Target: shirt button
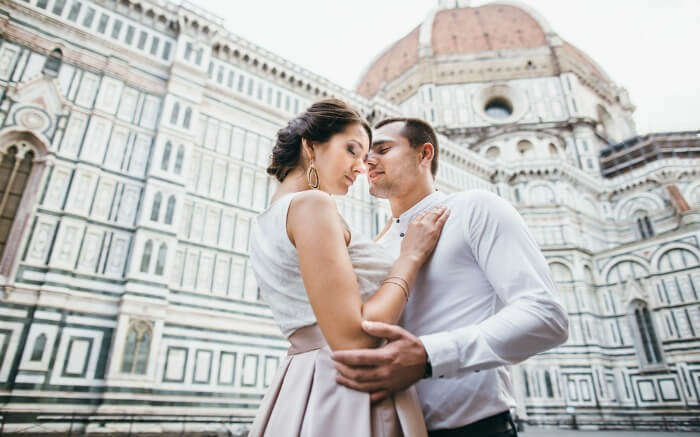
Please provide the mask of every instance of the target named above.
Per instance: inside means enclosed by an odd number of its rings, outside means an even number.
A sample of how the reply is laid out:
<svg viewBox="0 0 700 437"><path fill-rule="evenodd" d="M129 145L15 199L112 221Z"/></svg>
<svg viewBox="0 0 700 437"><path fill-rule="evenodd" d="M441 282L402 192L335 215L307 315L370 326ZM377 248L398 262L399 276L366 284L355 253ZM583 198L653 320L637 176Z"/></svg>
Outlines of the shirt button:
<svg viewBox="0 0 700 437"><path fill-rule="evenodd" d="M400 237L404 237L405 235L406 234L402 232L401 234L400 232Z"/></svg>
<svg viewBox="0 0 700 437"><path fill-rule="evenodd" d="M396 222L397 224L400 223L400 219L397 219Z"/></svg>

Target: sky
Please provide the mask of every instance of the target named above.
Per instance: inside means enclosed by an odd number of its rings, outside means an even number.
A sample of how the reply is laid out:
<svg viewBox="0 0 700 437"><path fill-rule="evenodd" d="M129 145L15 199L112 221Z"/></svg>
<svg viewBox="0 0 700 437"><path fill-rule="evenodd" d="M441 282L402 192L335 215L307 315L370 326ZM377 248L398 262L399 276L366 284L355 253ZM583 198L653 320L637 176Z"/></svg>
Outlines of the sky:
<svg viewBox="0 0 700 437"><path fill-rule="evenodd" d="M626 88L636 109L635 120L639 133L700 129L700 0L522 0L546 19L557 34L584 51L604 69L615 83ZM349 89L353 89L365 69L374 57L422 22L428 11L437 5L438 0L190 0L223 18L229 31ZM470 5L477 6L490 2L473 0Z"/></svg>

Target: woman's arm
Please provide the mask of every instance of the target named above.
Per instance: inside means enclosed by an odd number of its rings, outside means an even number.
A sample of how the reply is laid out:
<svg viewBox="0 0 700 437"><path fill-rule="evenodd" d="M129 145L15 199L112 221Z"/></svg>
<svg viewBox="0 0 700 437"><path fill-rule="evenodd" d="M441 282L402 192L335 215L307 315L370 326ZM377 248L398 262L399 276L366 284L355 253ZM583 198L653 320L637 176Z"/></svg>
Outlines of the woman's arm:
<svg viewBox="0 0 700 437"><path fill-rule="evenodd" d="M374 241L377 242L381 239L386 232L390 229L393 219L394 218L389 218L389 219L386 224L382 231L374 238Z"/></svg>
<svg viewBox="0 0 700 437"><path fill-rule="evenodd" d="M291 203L287 219L287 232L298 253L300 269L307 294L319 325L330 347L334 350L375 347L378 341L364 332L360 326L363 319L395 323L402 313L406 300L401 288L394 284L387 283L382 285L374 296L363 305L344 237L344 229L334 201L325 193L310 191L297 196ZM422 219L409 239L402 244L402 252L388 276L400 276L408 282L409 286L413 283L416 273L434 247L446 217L443 210L443 214L423 214Z"/></svg>

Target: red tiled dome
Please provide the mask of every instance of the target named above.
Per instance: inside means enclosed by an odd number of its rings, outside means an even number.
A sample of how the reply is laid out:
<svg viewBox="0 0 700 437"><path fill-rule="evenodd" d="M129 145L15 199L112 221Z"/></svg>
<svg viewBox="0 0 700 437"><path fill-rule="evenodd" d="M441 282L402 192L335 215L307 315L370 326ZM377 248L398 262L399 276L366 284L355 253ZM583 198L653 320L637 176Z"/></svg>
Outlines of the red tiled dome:
<svg viewBox="0 0 700 437"><path fill-rule="evenodd" d="M377 93L383 83L392 81L410 69L420 61L421 45L427 45L426 34L421 40L421 32L430 31L429 50L434 57L518 49L528 49L548 46L548 41L546 33L551 30L544 29L541 19L534 16L535 12L529 12L518 6L494 3L481 6L444 9L439 10L433 15L429 15L428 21L418 26L379 55L368 68L356 87L356 91L363 96L370 97ZM574 47L565 42L564 50L591 67L592 72L602 78L606 77L590 59Z"/></svg>
<svg viewBox="0 0 700 437"><path fill-rule="evenodd" d="M475 8L448 9L437 12L433 21L431 43L434 55L445 55L484 52L484 51L539 47L547 45L544 31L537 21L529 14L518 7L495 4L490 4Z"/></svg>

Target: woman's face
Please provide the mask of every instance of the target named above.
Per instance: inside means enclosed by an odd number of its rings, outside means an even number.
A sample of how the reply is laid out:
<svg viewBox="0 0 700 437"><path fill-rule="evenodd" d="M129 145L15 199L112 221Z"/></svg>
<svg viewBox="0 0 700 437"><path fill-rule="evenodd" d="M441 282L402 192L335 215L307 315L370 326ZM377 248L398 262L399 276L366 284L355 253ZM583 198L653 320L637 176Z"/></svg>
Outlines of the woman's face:
<svg viewBox="0 0 700 437"><path fill-rule="evenodd" d="M342 195L346 194L358 175L366 171L364 161L369 149L369 138L365 130L359 122L350 125L343 131L332 136L329 141L316 145L313 149L314 164L318 172L320 184L319 189L335 195Z"/></svg>

